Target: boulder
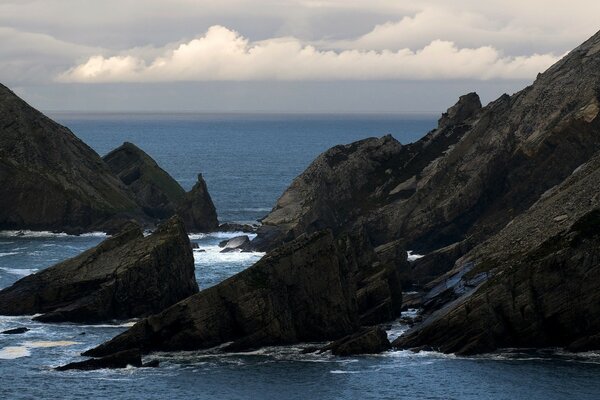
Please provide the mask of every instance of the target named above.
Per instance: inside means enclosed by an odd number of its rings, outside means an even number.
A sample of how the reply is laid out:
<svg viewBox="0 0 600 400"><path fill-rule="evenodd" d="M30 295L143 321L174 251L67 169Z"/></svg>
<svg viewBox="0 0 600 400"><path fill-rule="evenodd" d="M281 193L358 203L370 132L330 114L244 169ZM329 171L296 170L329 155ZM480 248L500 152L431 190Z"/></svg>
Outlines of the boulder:
<svg viewBox="0 0 600 400"><path fill-rule="evenodd" d="M133 218L144 220L143 214L133 199L130 191L110 170L97 153L81 141L67 128L58 124L30 106L4 86L0 85L0 229L18 230L22 229L59 231L70 233L107 229L112 220Z"/></svg>
<svg viewBox="0 0 600 400"><path fill-rule="evenodd" d="M141 353L138 349L133 349L112 354L105 357L94 359L90 359L83 361L70 363L56 368L57 371L78 370L116 369L126 368L130 366L135 367L142 367Z"/></svg>
<svg viewBox="0 0 600 400"><path fill-rule="evenodd" d="M103 159L110 169L132 192L137 203L145 213L154 218L161 219L168 218L174 214L178 204L183 200L185 193L184 189L147 154L132 143L126 142L124 144L106 155Z"/></svg>
<svg viewBox="0 0 600 400"><path fill-rule="evenodd" d="M190 243L182 221L177 217L173 217L160 226L152 235L144 237L138 224L131 223L122 232L77 256L19 280L11 286L0 291L0 315L21 315L42 314L34 319L46 322L66 321L91 323L116 319L125 319L150 315L159 312L198 291L194 270L194 262Z"/></svg>
<svg viewBox="0 0 600 400"><path fill-rule="evenodd" d="M219 227L216 210L208 191L206 183L203 178L202 174L198 174L198 178L197 182L193 187L190 192L186 193L183 199L177 209L177 214L183 219L186 229L190 232L206 232L213 231Z"/></svg>
<svg viewBox="0 0 600 400"><path fill-rule="evenodd" d="M188 350L208 348L229 342L226 350L240 350L269 345L279 345L310 341L333 340L353 332L358 326L355 293L352 279L356 266L356 259L350 243L342 239L335 240L331 231L320 231L309 235L305 235L269 253L251 267L218 284L180 302L160 313L140 321L127 331L100 346L84 353L89 356L101 356L138 347L142 352Z"/></svg>
<svg viewBox="0 0 600 400"><path fill-rule="evenodd" d="M366 354L377 354L390 349L391 345L387 337L387 333L380 327L376 326L374 327L364 328L355 333L352 334L331 343L320 350L321 352L330 351L333 355L342 356L346 356Z"/></svg>
<svg viewBox="0 0 600 400"><path fill-rule="evenodd" d="M219 243L219 247L223 248L222 253L232 252L239 251L244 251L249 249L250 240L247 235L242 235L223 241Z"/></svg>

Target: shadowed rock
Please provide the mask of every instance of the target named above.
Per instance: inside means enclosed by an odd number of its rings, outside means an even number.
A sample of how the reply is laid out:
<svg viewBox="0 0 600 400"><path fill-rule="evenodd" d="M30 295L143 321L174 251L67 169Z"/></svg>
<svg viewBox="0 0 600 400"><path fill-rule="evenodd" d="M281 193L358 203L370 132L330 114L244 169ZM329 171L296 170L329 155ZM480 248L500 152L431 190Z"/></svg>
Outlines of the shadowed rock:
<svg viewBox="0 0 600 400"><path fill-rule="evenodd" d="M0 332L0 334L22 334L27 332L31 329L29 329L25 327L18 327L20 328L16 328L7 330Z"/></svg>
<svg viewBox="0 0 600 400"><path fill-rule="evenodd" d="M69 321L78 322L96 322L145 316L158 312L198 291L194 273L194 261L188 237L180 219L175 217L162 224L151 236L144 237L139 226L135 224L128 225L122 232L80 255L22 279L11 286L0 291L0 314L6 315L43 314L35 319L45 322Z"/></svg>
<svg viewBox="0 0 600 400"><path fill-rule="evenodd" d="M399 338L393 343L395 347L409 348L427 345L439 351L463 354L472 354L488 352L505 347L565 347L576 352L600 349L600 291L597 286L600 281L600 209L583 216L568 230L547 240L538 247L524 254L515 254L496 268L502 271L471 293L461 298L438 311L414 330Z"/></svg>
<svg viewBox="0 0 600 400"><path fill-rule="evenodd" d="M198 180L190 192L186 193L177 210L177 214L181 216L188 231L193 232L207 232L215 230L219 227L216 210L208 191L206 184L201 174L198 174Z"/></svg>
<svg viewBox="0 0 600 400"><path fill-rule="evenodd" d="M83 231L110 229L112 220L134 217L143 221L142 212L131 197L131 193L123 183L115 177L97 154L70 131L31 107L4 86L0 85L0 229L19 229L54 230L76 233Z"/></svg>
<svg viewBox="0 0 600 400"><path fill-rule="evenodd" d="M78 370L116 369L121 369L129 366L138 367L142 367L141 353L138 349L133 349L120 352L96 359L91 359L79 362L75 362L55 368L59 371Z"/></svg>
<svg viewBox="0 0 600 400"><path fill-rule="evenodd" d="M136 201L145 213L154 218L163 219L173 215L179 203L183 200L185 193L184 189L147 154L132 143L125 142L123 145L107 154L103 159L115 175L133 192Z"/></svg>
<svg viewBox="0 0 600 400"><path fill-rule="evenodd" d="M187 350L207 348L230 342L227 348L233 350L241 350L260 346L335 339L350 333L358 327L357 314L352 277L356 268L356 255L344 240L335 240L330 231L323 231L308 235L304 235L268 254L251 267L217 285L180 302L161 313L142 320L127 331L108 342L84 354L91 356L101 356L128 349L139 348L144 352L167 350Z"/></svg>
<svg viewBox="0 0 600 400"><path fill-rule="evenodd" d="M377 327L364 328L355 333L333 342L321 349L320 352L331 351L333 355L344 356L367 354L377 354L389 350L391 346L386 333L382 328L375 326Z"/></svg>

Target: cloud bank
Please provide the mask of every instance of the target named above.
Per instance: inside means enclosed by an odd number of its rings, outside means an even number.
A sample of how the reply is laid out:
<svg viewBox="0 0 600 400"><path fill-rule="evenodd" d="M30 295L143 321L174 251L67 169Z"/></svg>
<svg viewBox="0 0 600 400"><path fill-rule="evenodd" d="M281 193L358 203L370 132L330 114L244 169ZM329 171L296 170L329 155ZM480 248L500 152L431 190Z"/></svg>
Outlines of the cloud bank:
<svg viewBox="0 0 600 400"><path fill-rule="evenodd" d="M95 55L57 76L59 82L164 82L187 81L246 81L269 80L295 81L306 80L391 80L470 79L488 80L493 79L528 79L543 71L560 58L554 54L536 54L525 56L504 56L502 52L491 46L460 48L451 41L434 40L420 49L376 50L360 50L356 49L336 50L321 49L292 37L275 38L261 41L253 41L226 27L216 25L209 28L204 35L184 43L167 45L156 57L156 50L152 51L153 55L145 58L140 49L111 56Z"/></svg>

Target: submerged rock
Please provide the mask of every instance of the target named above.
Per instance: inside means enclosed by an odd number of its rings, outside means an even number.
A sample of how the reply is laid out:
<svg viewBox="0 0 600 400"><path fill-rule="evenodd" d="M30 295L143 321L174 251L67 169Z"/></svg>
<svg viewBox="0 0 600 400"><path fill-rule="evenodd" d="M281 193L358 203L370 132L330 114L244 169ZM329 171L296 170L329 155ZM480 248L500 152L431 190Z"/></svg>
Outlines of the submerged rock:
<svg viewBox="0 0 600 400"><path fill-rule="evenodd" d="M126 368L130 366L135 367L143 367L140 350L132 349L109 355L105 357L70 363L56 368L57 371L78 370L116 369Z"/></svg>
<svg viewBox="0 0 600 400"><path fill-rule="evenodd" d="M387 333L380 327L376 326L374 327L364 328L355 333L354 333L327 345L320 350L322 352L327 351L331 351L333 355L344 356L367 354L377 354L390 349L391 345L387 337Z"/></svg>
<svg viewBox="0 0 600 400"><path fill-rule="evenodd" d="M70 321L75 322L96 322L145 316L159 312L198 291L194 270L194 263L190 243L182 221L177 217L173 217L158 228L152 235L144 237L138 224L130 224L122 232L77 256L19 280L11 286L0 291L0 315L19 315L42 314L34 319L46 322Z"/></svg>
<svg viewBox="0 0 600 400"><path fill-rule="evenodd" d="M180 302L160 313L140 321L130 329L106 343L85 353L90 356L101 356L128 349L139 348L145 353L155 351L189 350L207 348L230 342L226 349L239 350L269 345L288 344L309 341L332 340L353 332L358 326L357 312L352 278L356 267L356 257L349 251L349 244L343 240L335 240L330 231L321 231L310 235L305 235L269 253L253 266L218 284Z"/></svg>
<svg viewBox="0 0 600 400"><path fill-rule="evenodd" d="M145 213L154 218L162 219L170 217L174 214L178 204L183 200L185 193L184 189L147 154L132 143L126 142L123 145L107 154L103 159L112 171L133 193L136 201Z"/></svg>
<svg viewBox="0 0 600 400"><path fill-rule="evenodd" d="M0 334L22 334L27 332L31 329L29 329L25 327L18 327L20 328L16 328L7 330L0 332Z"/></svg>
<svg viewBox="0 0 600 400"><path fill-rule="evenodd" d="M183 199L177 209L177 214L183 219L186 229L190 232L206 232L213 231L219 227L219 224L215 207L209 194L206 184L201 174L198 174L198 180L190 192L186 193Z"/></svg>

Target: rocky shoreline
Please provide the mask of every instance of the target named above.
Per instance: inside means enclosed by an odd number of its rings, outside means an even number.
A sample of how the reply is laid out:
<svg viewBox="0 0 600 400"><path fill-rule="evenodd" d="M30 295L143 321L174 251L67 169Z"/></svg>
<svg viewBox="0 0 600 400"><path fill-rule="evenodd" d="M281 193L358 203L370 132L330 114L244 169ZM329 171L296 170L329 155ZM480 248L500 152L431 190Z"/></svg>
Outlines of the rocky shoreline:
<svg viewBox="0 0 600 400"><path fill-rule="evenodd" d="M600 349L599 271L600 253L600 32L541 74L532 85L511 96L505 95L483 107L476 93L466 94L439 119L437 128L415 143L401 144L390 135L333 147L322 154L294 180L256 230L256 237L240 236L223 243L223 252L255 250L268 252L259 262L213 287L198 292L187 231L212 231L219 228L216 211L202 176L188 194L142 150L128 142L101 159L71 133L29 107L4 87L0 88L0 115L12 113L0 146L0 188L0 228L81 230L105 228L121 232L88 252L29 277L0 292L0 314L42 313L41 321L99 321L109 318L145 317L127 331L83 354L102 358L73 366L122 365L122 359L135 359L149 352L205 349L219 345L231 352L272 345L333 341L320 350L345 355L381 352L391 347L472 355L509 347L562 347L574 352ZM395 321L406 308L422 307L423 315L408 332L390 343L379 325ZM147 227L165 220L151 236L143 237L139 227L125 222L132 218ZM253 232L253 226L223 225L223 229ZM48 154L40 151L47 135L63 143L47 145ZM407 249L425 256L416 260L408 260ZM40 216L41 209L63 211ZM35 202L15 202L15 196Z"/></svg>

